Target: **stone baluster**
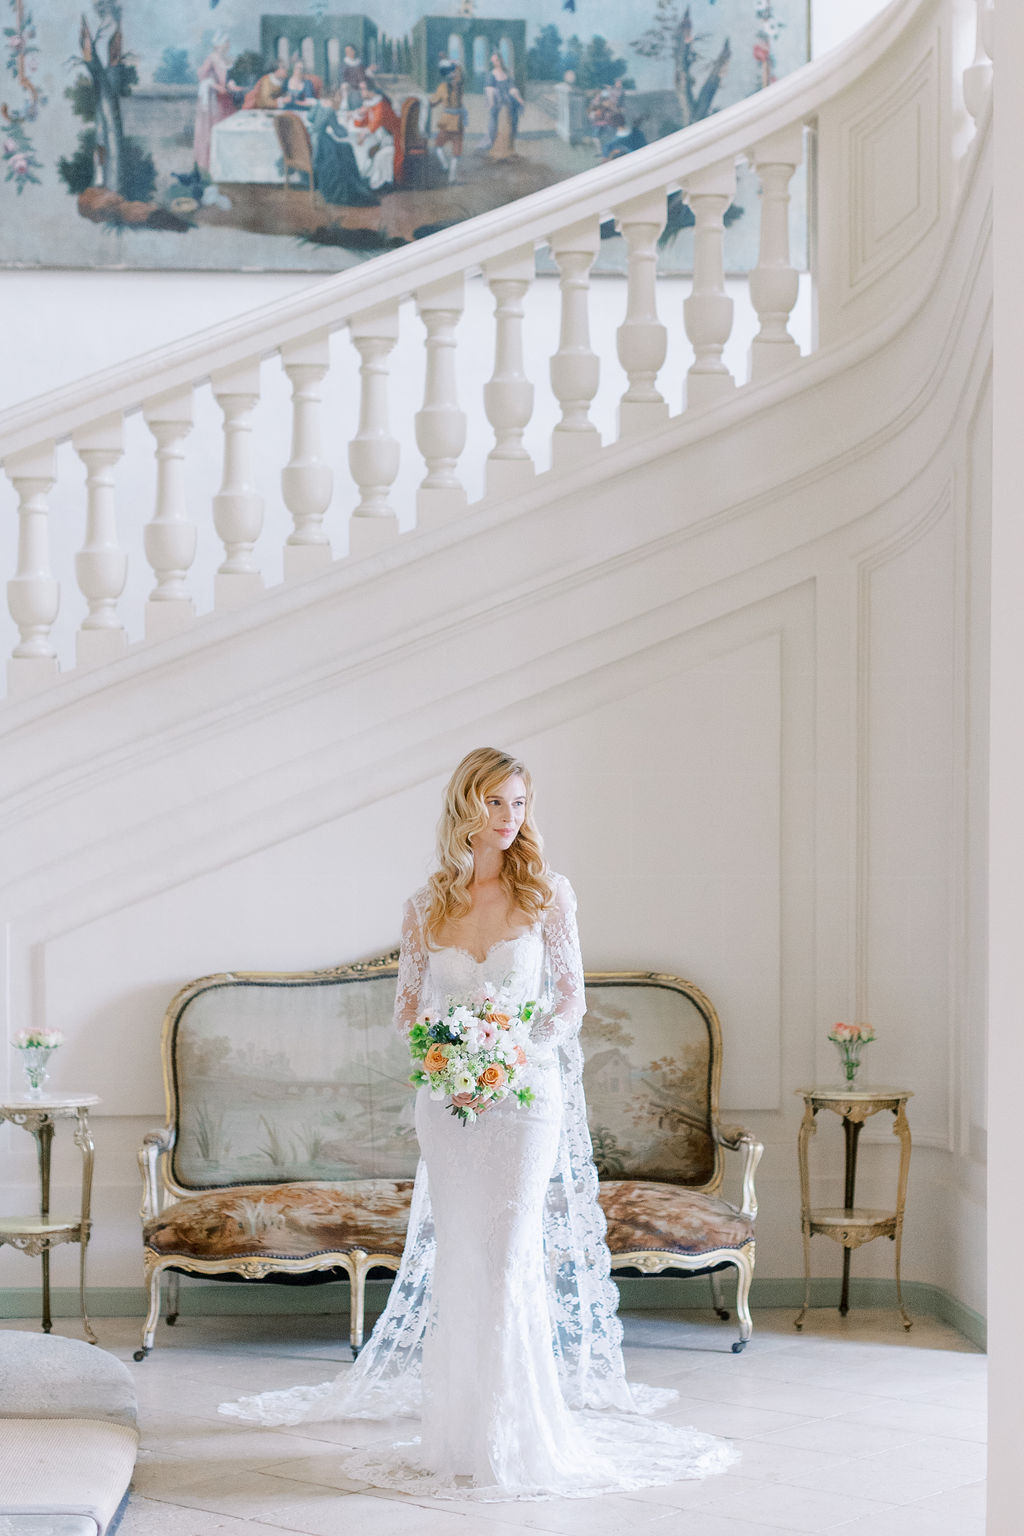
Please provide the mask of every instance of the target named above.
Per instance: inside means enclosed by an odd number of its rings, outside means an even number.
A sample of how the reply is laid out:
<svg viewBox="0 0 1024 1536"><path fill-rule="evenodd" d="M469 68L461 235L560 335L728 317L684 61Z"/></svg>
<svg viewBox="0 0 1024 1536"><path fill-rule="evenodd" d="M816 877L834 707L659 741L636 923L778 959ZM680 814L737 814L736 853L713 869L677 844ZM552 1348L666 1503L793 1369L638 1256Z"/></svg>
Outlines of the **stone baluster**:
<svg viewBox="0 0 1024 1536"><path fill-rule="evenodd" d="M76 579L89 608L76 637L76 658L79 666L89 666L115 659L125 651L128 639L117 615L116 604L123 591L127 573L127 556L118 543L113 478L113 469L123 453L123 419L118 413L73 432L73 447L86 468L87 518L84 547L75 556Z"/></svg>
<svg viewBox="0 0 1024 1536"><path fill-rule="evenodd" d="M975 0L976 11L975 34L975 53L972 63L963 71L963 89L965 105L972 119L977 123L983 115L991 95L994 12L993 0Z"/></svg>
<svg viewBox="0 0 1024 1536"><path fill-rule="evenodd" d="M498 496L511 494L533 481L534 464L523 442L523 434L532 414L534 390L524 371L522 326L524 313L522 301L533 278L535 263L533 246L525 246L485 264L484 273L495 301L495 348L494 369L490 380L484 386L485 412L495 434L495 443L486 461L486 493Z"/></svg>
<svg viewBox="0 0 1024 1536"><path fill-rule="evenodd" d="M803 128L799 123L756 145L749 158L761 182L760 240L758 265L749 275L750 297L760 320L760 328L751 345L750 376L752 380L764 379L786 368L799 358L800 350L788 329L789 316L799 296L799 274L791 264L789 230L789 183L802 158Z"/></svg>
<svg viewBox="0 0 1024 1536"><path fill-rule="evenodd" d="M4 463L5 472L17 491L19 524L16 574L7 583L8 607L21 636L8 663L8 684L11 695L30 694L54 681L59 673L56 654L50 631L59 613L59 585L49 569L48 493L56 478L55 444L51 441L12 455Z"/></svg>
<svg viewBox="0 0 1024 1536"><path fill-rule="evenodd" d="M417 523L421 526L438 526L464 511L468 497L454 470L466 442L466 415L458 406L455 330L464 308L464 280L461 273L416 292L417 309L427 333L424 403L415 417L416 441L429 470L417 490Z"/></svg>
<svg viewBox="0 0 1024 1536"><path fill-rule="evenodd" d="M590 346L588 301L589 297L589 273L600 247L600 223L595 217L558 232L550 239L550 250L560 272L561 318L558 350L550 361L550 376L553 391L562 408L562 417L554 430L552 440L552 465L556 468L581 462L600 446L600 436L589 418L589 408L599 386L600 361Z"/></svg>
<svg viewBox="0 0 1024 1536"><path fill-rule="evenodd" d="M256 488L252 459L252 414L259 397L259 359L253 359L211 374L212 391L223 414L224 453L221 485L213 500L213 522L225 549L225 558L216 572L214 603L217 610L236 609L260 594L264 584L255 561L254 548L263 526L263 499Z"/></svg>
<svg viewBox="0 0 1024 1536"><path fill-rule="evenodd" d="M283 573L286 581L298 580L314 574L331 563L331 548L323 523L333 492L333 470L322 458L320 409L322 399L320 387L329 367L329 334L325 331L281 347L282 365L292 387L292 427L291 458L281 473L282 495L295 523L283 549Z"/></svg>
<svg viewBox="0 0 1024 1536"><path fill-rule="evenodd" d="M627 307L624 321L616 333L618 358L630 381L619 403L619 437L634 436L657 427L668 419L668 405L656 386L657 375L664 363L667 349L667 329L658 319L656 296L657 260L657 240L666 219L666 194L661 191L633 200L616 211L617 221L628 248Z"/></svg>
<svg viewBox="0 0 1024 1536"><path fill-rule="evenodd" d="M360 410L357 434L347 447L350 469L361 498L350 520L349 554L357 556L372 553L394 541L398 534L398 520L387 498L399 468L400 446L390 432L388 412L388 358L398 338L398 305L388 305L352 318L349 325L352 341L360 355Z"/></svg>
<svg viewBox="0 0 1024 1536"><path fill-rule="evenodd" d="M145 608L145 639L155 640L178 634L194 621L194 606L185 583L196 552L197 530L188 517L184 470L184 440L193 425L193 397L191 387L162 395L144 403L143 415L156 443L156 485L154 517L144 528L144 552L157 580Z"/></svg>
<svg viewBox="0 0 1024 1536"><path fill-rule="evenodd" d="M691 293L684 302L685 329L696 354L687 376L686 408L700 408L726 396L734 389L735 383L721 355L732 329L733 301L725 292L723 254L724 215L735 194L735 165L727 161L692 175L687 184L686 199L695 216L693 281Z"/></svg>

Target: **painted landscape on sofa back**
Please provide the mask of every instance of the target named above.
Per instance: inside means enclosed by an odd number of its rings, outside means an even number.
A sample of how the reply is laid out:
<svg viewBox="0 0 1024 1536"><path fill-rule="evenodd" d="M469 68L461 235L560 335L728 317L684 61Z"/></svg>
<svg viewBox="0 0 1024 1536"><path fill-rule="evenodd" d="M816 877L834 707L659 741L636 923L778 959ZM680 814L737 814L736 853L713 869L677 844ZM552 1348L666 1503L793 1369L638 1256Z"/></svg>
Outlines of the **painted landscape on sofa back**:
<svg viewBox="0 0 1024 1536"><path fill-rule="evenodd" d="M174 1180L184 1191L306 1180L398 1179L412 1177L418 1157L407 1051L392 1022L395 980L393 963L354 971L304 976L216 977L192 985L171 1005L165 1026L165 1065L177 1135L172 1166ZM715 1170L712 1122L717 1105L718 1023L702 994L671 978L645 979L614 975L588 978L588 1010L582 1034L589 1119L598 1169L604 1178L643 1178L690 1185L706 1184Z"/></svg>

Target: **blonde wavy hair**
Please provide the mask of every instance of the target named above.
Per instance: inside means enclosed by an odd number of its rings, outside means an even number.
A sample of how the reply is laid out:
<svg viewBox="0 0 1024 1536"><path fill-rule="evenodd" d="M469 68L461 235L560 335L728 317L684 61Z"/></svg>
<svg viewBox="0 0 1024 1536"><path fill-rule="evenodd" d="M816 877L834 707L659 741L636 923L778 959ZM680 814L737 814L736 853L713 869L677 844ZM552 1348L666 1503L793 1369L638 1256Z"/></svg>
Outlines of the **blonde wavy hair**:
<svg viewBox="0 0 1024 1536"><path fill-rule="evenodd" d="M510 911L518 910L534 921L551 905L554 895L550 872L542 854L542 837L533 822L534 791L531 775L523 762L508 753L487 747L473 750L461 760L448 783L437 836L437 870L428 878L428 898L424 925L429 943L449 924L468 914L472 904L469 888L474 872L472 837L488 825L487 797L514 774L522 777L526 790L525 816L517 836L505 853L500 879L508 895Z"/></svg>

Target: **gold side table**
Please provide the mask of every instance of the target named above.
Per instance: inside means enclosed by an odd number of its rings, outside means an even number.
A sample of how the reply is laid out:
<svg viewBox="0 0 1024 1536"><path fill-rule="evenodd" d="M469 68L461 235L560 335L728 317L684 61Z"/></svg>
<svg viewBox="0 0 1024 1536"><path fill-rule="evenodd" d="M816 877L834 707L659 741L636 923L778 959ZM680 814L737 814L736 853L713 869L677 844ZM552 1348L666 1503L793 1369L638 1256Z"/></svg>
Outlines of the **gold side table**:
<svg viewBox="0 0 1024 1536"><path fill-rule="evenodd" d="M805 1278L804 1303L794 1325L800 1330L810 1304L811 1269L810 1240L815 1233L825 1235L843 1246L843 1270L839 1312L845 1317L849 1309L850 1254L853 1249L882 1235L894 1240L897 1305L905 1330L913 1325L903 1305L901 1290L901 1244L911 1148L911 1135L905 1112L906 1101L914 1094L909 1090L887 1087L861 1087L850 1085L796 1089L804 1099L805 1109L798 1140ZM894 1114L893 1133L900 1141L900 1152L895 1209L881 1210L855 1206L855 1192L858 1139L865 1120L884 1110ZM817 1129L816 1116L821 1109L828 1109L842 1118L845 1143L845 1171L844 1204L842 1208L811 1207L808 1144Z"/></svg>
<svg viewBox="0 0 1024 1536"><path fill-rule="evenodd" d="M0 1123L6 1121L31 1133L37 1144L40 1177L40 1213L38 1217L20 1216L0 1217L0 1245L7 1243L31 1256L42 1256L42 1329L49 1334L52 1328L50 1301L50 1253L53 1247L66 1243L80 1244L80 1303L84 1331L90 1343L98 1343L87 1314L85 1285L87 1248L91 1227L91 1197L94 1154L94 1145L88 1122L88 1109L101 1101L94 1095L32 1098L14 1098L0 1103ZM82 1181L78 1216L55 1215L50 1209L51 1151L56 1122L63 1119L75 1120L74 1140L82 1155Z"/></svg>

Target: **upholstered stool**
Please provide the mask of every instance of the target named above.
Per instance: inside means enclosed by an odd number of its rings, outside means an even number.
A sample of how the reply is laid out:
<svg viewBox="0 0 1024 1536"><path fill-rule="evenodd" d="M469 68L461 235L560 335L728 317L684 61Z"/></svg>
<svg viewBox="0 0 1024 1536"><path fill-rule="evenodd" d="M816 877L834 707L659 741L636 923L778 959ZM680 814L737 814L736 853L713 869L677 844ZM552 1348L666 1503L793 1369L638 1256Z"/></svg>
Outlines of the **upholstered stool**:
<svg viewBox="0 0 1024 1536"><path fill-rule="evenodd" d="M111 1354L80 1341L34 1333L0 1331L0 1536L102 1536L113 1529L126 1498L137 1452L136 1395L129 1370Z"/></svg>

